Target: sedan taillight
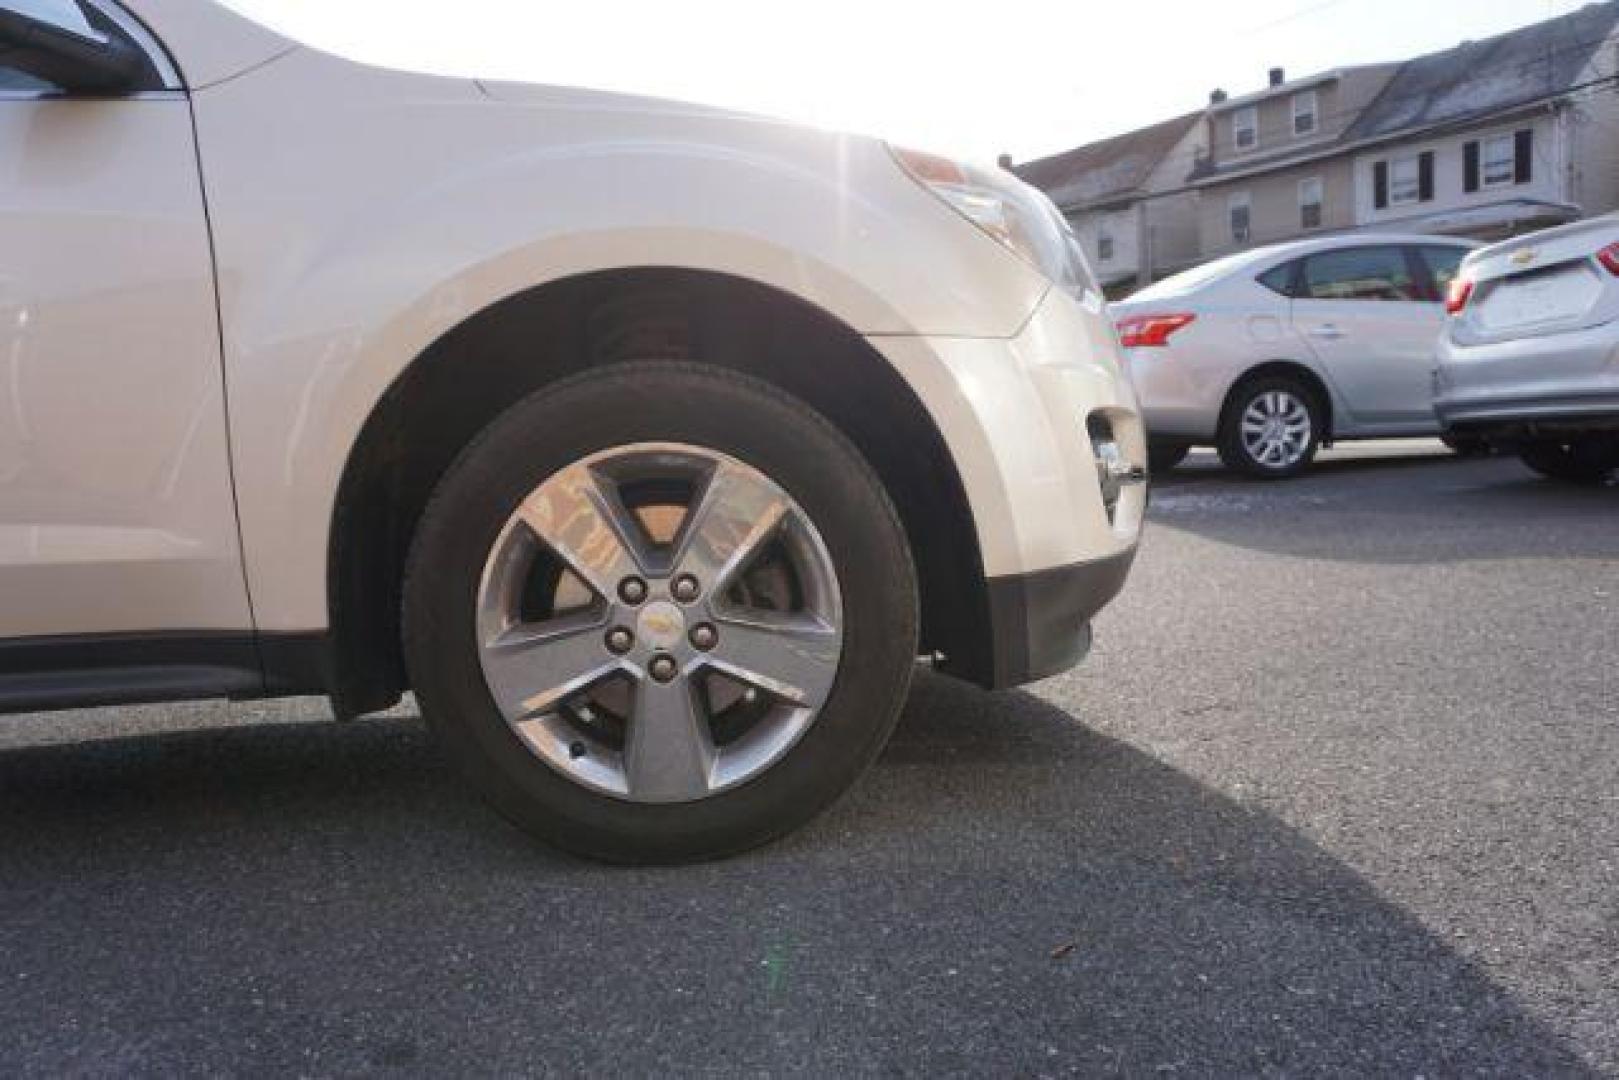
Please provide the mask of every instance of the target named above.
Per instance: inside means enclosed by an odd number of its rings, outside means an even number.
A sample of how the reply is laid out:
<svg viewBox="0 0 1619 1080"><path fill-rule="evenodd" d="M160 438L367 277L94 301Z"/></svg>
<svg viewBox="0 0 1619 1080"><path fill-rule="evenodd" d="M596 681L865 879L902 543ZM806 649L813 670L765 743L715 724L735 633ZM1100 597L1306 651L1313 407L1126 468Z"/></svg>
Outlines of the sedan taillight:
<svg viewBox="0 0 1619 1080"><path fill-rule="evenodd" d="M1451 315L1457 315L1464 310L1471 297L1474 290L1474 281L1464 277L1457 277L1451 281L1448 292L1445 305L1447 313Z"/></svg>
<svg viewBox="0 0 1619 1080"><path fill-rule="evenodd" d="M1169 337L1194 321L1196 316L1189 314L1128 316L1117 323L1121 344L1126 347L1162 347L1168 344Z"/></svg>
<svg viewBox="0 0 1619 1080"><path fill-rule="evenodd" d="M1596 258L1610 273L1619 276L1619 243L1615 243L1598 252Z"/></svg>

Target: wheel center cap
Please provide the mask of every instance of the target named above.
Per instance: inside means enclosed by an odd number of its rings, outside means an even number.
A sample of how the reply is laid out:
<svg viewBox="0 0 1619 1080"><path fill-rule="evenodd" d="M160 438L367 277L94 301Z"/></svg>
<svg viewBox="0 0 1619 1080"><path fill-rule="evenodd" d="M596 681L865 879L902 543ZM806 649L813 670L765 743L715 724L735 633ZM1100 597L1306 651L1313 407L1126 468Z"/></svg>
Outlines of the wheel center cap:
<svg viewBox="0 0 1619 1080"><path fill-rule="evenodd" d="M685 635L685 618L678 606L668 601L656 601L645 606L638 615L638 637L653 648L664 650L671 649L682 641Z"/></svg>

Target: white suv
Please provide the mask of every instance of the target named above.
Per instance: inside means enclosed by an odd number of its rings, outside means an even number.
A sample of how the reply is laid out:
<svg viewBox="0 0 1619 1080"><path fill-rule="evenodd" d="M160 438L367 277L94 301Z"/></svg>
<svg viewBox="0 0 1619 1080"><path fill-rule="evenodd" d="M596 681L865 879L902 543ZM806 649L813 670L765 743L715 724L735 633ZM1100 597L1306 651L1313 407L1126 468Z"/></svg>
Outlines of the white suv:
<svg viewBox="0 0 1619 1080"><path fill-rule="evenodd" d="M801 823L848 786L886 742L918 654L988 687L1059 672L1084 655L1090 617L1122 587L1144 512L1144 436L1113 331L1074 241L1047 200L1006 173L750 116L580 90L432 77L370 68L296 45L208 0L0 0L0 708L10 711L193 697L326 693L340 718L385 708L411 688L446 751L510 820L568 849L617 860L701 858L744 848Z"/></svg>

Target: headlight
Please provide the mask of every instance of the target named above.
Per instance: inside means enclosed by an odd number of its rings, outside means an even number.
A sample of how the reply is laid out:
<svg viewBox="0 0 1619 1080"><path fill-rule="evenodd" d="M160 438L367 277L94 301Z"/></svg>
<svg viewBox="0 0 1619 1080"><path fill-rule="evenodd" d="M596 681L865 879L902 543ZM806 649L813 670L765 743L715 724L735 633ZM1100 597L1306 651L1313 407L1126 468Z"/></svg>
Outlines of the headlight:
<svg viewBox="0 0 1619 1080"><path fill-rule="evenodd" d="M1055 283L1077 295L1096 289L1076 238L1061 214L1044 194L1003 170L986 168L922 152L893 147L894 156L905 172L975 225L1041 271Z"/></svg>

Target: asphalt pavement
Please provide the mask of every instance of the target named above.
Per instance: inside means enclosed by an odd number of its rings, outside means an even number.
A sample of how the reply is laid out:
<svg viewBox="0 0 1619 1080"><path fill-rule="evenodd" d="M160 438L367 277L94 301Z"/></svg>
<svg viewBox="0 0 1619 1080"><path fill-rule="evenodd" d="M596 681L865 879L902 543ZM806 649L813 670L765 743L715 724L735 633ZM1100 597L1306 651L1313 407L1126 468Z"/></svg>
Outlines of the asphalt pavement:
<svg viewBox="0 0 1619 1080"><path fill-rule="evenodd" d="M893 744L858 789L808 829L755 854L689 869L625 870L578 863L538 847L502 824L444 770L410 712L337 726L319 701L102 710L0 720L0 1071L9 1073L667 1073L1581 1075L1619 1074L1619 488L1579 491L1535 480L1512 459L1461 460L1421 443L1336 452L1307 478L1270 486L1233 479L1202 453L1159 484L1142 552L1124 596L1098 620L1095 653L1080 669L1023 691L992 694L922 674Z"/></svg>

